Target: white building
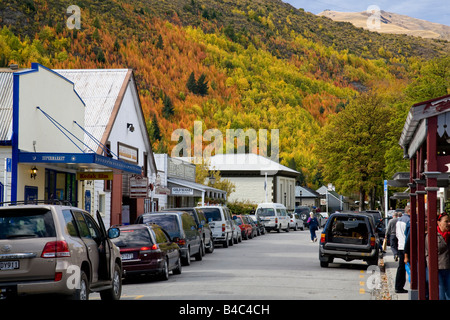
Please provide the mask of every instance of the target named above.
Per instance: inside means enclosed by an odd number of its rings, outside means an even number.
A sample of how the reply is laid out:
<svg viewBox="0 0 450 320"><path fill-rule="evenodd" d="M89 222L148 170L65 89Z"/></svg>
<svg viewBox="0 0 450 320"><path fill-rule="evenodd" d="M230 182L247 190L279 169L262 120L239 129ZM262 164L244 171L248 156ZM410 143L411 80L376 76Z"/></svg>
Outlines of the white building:
<svg viewBox="0 0 450 320"><path fill-rule="evenodd" d="M97 209L103 214L107 225L125 222L121 214L128 211L131 219L144 211L144 204L149 198L145 188L141 193L132 194L137 188L130 189L130 177L143 177L136 184L142 181L151 182L156 175L156 169L132 71L127 69L111 70L52 70L33 62L31 69L12 70L0 69L0 182L0 194L5 201L63 200L94 213Z"/></svg>
<svg viewBox="0 0 450 320"><path fill-rule="evenodd" d="M248 201L255 204L266 202L271 202L282 203L289 209L295 209L295 179L300 173L269 159L253 153L247 154L221 154L213 156L209 158L209 166L210 170L216 170L220 171L222 177L232 182L235 186L235 192L228 196L228 201Z"/></svg>

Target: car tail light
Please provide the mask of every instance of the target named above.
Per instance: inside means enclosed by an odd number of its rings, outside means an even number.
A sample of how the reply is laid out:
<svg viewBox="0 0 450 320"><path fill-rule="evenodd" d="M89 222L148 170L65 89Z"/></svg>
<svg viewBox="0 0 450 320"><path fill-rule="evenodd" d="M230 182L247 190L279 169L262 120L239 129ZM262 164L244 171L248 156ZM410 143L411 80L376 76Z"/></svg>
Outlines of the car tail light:
<svg viewBox="0 0 450 320"><path fill-rule="evenodd" d="M325 233L321 233L321 239L320 241L323 245L325 242Z"/></svg>
<svg viewBox="0 0 450 320"><path fill-rule="evenodd" d="M222 232L225 232L226 227L225 229L225 226L227 225L223 224L222 225Z"/></svg>
<svg viewBox="0 0 450 320"><path fill-rule="evenodd" d="M52 258L65 257L69 257L71 256L68 245L66 241L50 241L52 242L47 242L42 252L41 257L44 258Z"/></svg>
<svg viewBox="0 0 450 320"><path fill-rule="evenodd" d="M181 245L185 245L186 244L186 240L184 239L179 239L177 242L177 244Z"/></svg>
<svg viewBox="0 0 450 320"><path fill-rule="evenodd" d="M375 237L371 237L370 239L370 243L371 247L375 247Z"/></svg>
<svg viewBox="0 0 450 320"><path fill-rule="evenodd" d="M278 218L275 218L275 222L277 225L278 222Z"/></svg>

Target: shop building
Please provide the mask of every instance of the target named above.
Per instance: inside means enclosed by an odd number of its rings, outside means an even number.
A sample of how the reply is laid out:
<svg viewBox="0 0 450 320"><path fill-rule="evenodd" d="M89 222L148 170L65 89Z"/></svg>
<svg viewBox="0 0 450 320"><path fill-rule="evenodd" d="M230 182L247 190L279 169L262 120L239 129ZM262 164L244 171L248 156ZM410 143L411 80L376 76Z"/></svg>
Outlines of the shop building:
<svg viewBox="0 0 450 320"><path fill-rule="evenodd" d="M439 300L438 252L437 225L438 215L444 210L450 183L449 175L450 161L450 95L440 97L415 104L411 107L405 122L399 142L404 151L404 158L409 160L410 164L409 176L407 173L397 174L394 178L398 186L409 187L410 213L410 260L411 272L410 291L411 299L427 300ZM425 249L428 245L428 260ZM438 197L441 190L443 197Z"/></svg>
<svg viewBox="0 0 450 320"><path fill-rule="evenodd" d="M202 184L196 183L196 166L190 162L182 160L182 158L173 158L165 154L156 154L154 155L158 170L154 191L154 201L158 201L158 209L161 210L166 208L189 207L194 207L198 205L214 203L225 203L227 199L227 193L225 191Z"/></svg>
<svg viewBox="0 0 450 320"><path fill-rule="evenodd" d="M149 202L148 186L155 176L156 168L137 92L132 70L127 69L109 70L52 70L33 62L31 69L0 72L0 84L2 92L0 118L2 123L0 141L0 177L3 200L10 201L60 200L93 212L100 210L107 225L120 224L125 219L132 219L145 210L145 204Z"/></svg>

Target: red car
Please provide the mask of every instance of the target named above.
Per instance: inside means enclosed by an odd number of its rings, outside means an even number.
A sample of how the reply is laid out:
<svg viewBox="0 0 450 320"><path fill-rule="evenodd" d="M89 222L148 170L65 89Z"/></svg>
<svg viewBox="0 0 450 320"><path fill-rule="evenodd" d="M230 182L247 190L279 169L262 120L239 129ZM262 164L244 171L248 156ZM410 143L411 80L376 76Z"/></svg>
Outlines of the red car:
<svg viewBox="0 0 450 320"><path fill-rule="evenodd" d="M251 224L249 224L246 218L247 217L245 217L241 215L233 215L233 219L236 221L240 228L242 233L242 238L246 240L253 237L252 227Z"/></svg>
<svg viewBox="0 0 450 320"><path fill-rule="evenodd" d="M167 280L169 276L169 271L173 271L173 274L181 274L181 259L180 249L177 243L173 242L169 235L159 225L146 225L141 224L137 225L117 226L120 231L120 236L113 240L114 244L119 247L122 258L122 263L125 276L144 274L156 274L163 280Z"/></svg>

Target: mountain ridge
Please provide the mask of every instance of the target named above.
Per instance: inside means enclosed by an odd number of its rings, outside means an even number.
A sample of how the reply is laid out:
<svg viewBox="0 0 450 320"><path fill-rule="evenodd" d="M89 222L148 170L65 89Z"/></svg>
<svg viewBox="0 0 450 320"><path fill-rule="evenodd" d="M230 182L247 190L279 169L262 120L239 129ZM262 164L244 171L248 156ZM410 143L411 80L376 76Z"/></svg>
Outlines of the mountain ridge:
<svg viewBox="0 0 450 320"><path fill-rule="evenodd" d="M319 16L323 16L331 19L335 21L346 22L352 23L354 26L380 33L404 34L418 37L434 39L438 39L450 41L450 26L436 23L395 13L388 12L383 10L380 11L380 29L369 29L367 23L367 19L372 15L366 11L358 12L342 12L330 10L325 10L317 14Z"/></svg>

